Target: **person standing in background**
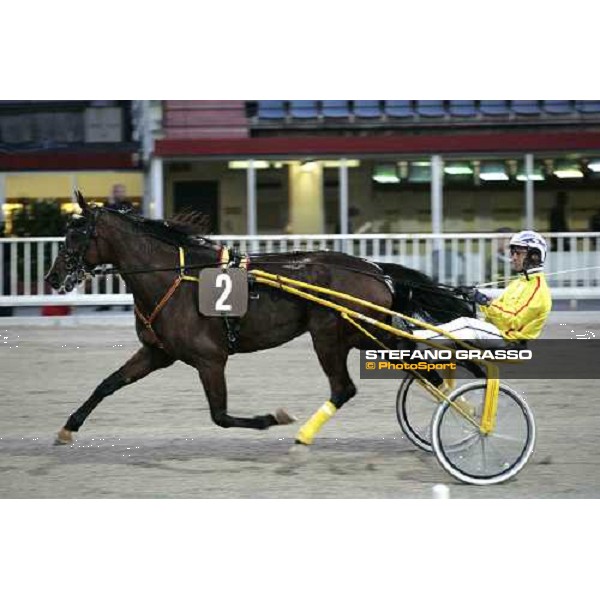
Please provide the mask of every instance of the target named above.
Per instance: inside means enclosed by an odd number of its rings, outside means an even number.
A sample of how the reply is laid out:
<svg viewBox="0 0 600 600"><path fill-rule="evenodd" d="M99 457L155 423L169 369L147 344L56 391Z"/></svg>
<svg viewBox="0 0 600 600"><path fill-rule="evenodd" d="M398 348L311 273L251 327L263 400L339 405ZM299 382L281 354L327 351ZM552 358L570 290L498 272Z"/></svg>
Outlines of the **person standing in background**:
<svg viewBox="0 0 600 600"><path fill-rule="evenodd" d="M565 191L557 192L555 203L550 212L549 221L549 232L569 232L570 230L567 222L566 211L566 207L568 203L568 197ZM556 251L558 248L558 239L551 239L551 250ZM570 240L565 237L563 247L565 251L570 251Z"/></svg>
<svg viewBox="0 0 600 600"><path fill-rule="evenodd" d="M600 232L600 207L590 218L588 228L590 232ZM591 245L592 249L596 249L598 241L595 237L591 241Z"/></svg>
<svg viewBox="0 0 600 600"><path fill-rule="evenodd" d="M125 185L118 183L113 186L111 196L107 199L106 207L110 209L128 212L133 210L133 205L127 198Z"/></svg>

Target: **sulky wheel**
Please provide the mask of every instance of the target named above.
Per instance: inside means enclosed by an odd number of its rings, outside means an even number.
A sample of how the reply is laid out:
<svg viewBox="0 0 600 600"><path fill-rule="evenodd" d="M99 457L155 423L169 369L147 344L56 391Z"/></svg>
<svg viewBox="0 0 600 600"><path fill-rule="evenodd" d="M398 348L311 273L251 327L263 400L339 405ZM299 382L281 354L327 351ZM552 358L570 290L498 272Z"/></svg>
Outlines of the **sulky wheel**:
<svg viewBox="0 0 600 600"><path fill-rule="evenodd" d="M516 391L504 384L500 384L499 389L495 426L490 433L482 433L478 425L483 411L486 387L485 381L468 383L457 389L449 396L449 401L440 405L434 416L431 428L431 439L434 452L443 469L462 482L479 485L487 485L506 481L518 473L527 462L533 451L535 440L535 425L532 413L525 401ZM471 419L466 418L451 405L457 398L461 399L463 409L468 406Z"/></svg>
<svg viewBox="0 0 600 600"><path fill-rule="evenodd" d="M431 438L431 423L436 410L441 402L431 394L421 383L418 377L413 374L409 373L402 381L398 390L396 400L396 415L401 428L408 439L418 447L432 453ZM483 377L483 373L477 365L466 361L457 363L457 369L453 373L453 379L452 390L474 379ZM442 377L448 373L444 371L429 372L430 381L437 387L445 381Z"/></svg>

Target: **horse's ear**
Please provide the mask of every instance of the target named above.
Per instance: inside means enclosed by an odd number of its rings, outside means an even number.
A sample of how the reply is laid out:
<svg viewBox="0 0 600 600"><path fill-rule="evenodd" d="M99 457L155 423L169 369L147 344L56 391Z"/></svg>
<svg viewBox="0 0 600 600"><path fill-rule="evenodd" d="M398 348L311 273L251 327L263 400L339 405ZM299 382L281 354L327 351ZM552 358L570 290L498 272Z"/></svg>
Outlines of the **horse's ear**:
<svg viewBox="0 0 600 600"><path fill-rule="evenodd" d="M80 190L75 190L75 196L78 204L83 214L86 214L90 212L90 208L86 201L85 200Z"/></svg>

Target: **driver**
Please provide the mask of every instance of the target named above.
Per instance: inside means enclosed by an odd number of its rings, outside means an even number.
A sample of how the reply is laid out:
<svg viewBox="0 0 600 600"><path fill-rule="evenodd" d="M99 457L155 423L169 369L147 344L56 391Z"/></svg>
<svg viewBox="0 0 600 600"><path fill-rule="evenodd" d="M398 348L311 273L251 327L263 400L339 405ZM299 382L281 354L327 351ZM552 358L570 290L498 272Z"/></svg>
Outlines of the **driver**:
<svg viewBox="0 0 600 600"><path fill-rule="evenodd" d="M458 338L472 340L496 340L508 342L536 339L540 335L552 306L551 294L543 271L543 267L547 254L547 243L541 235L527 229L512 236L509 243L511 267L520 275L510 283L499 298L493 300L474 287L469 293L469 298L481 307L485 320L462 317L437 327ZM422 339L447 339L444 335L434 331L417 329L411 333L415 336Z"/></svg>

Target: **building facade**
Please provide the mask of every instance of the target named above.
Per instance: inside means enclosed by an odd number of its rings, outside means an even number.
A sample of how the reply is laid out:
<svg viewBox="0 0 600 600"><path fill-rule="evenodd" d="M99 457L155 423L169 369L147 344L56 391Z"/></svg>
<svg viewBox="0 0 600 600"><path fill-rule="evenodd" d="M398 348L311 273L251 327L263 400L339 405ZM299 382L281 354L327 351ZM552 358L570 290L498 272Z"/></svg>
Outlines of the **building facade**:
<svg viewBox="0 0 600 600"><path fill-rule="evenodd" d="M153 113L141 121L153 123L145 131L148 214L159 217L189 206L210 214L215 234L327 233L363 232L386 233L495 231L498 227L551 229L550 216L559 194L568 200L564 209L569 229L585 232L600 201L600 101L170 101L145 103L139 113Z"/></svg>
<svg viewBox="0 0 600 600"><path fill-rule="evenodd" d="M50 199L66 211L72 210L72 191L76 186L95 202L105 201L114 183L124 183L128 198L148 215L160 219L186 208L201 210L211 218L211 232L223 234L487 232L502 227L553 230L550 220L559 196L567 200L560 210L570 231L587 231L600 203L600 101L458 101L260 101L104 101L0 102L0 206L9 232L14 211L40 199Z"/></svg>

